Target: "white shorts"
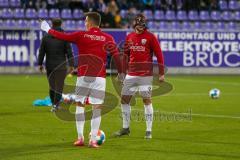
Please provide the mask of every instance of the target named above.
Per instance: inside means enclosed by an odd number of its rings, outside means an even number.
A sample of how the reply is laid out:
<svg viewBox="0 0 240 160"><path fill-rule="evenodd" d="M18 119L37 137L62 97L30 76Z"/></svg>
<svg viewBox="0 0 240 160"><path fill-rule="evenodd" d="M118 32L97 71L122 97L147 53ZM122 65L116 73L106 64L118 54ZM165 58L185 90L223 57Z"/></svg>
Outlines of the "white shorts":
<svg viewBox="0 0 240 160"><path fill-rule="evenodd" d="M85 104L86 98L89 97L89 103L92 104L103 104L105 96L106 80L105 78L99 77L94 77L82 76L77 78L76 87L75 91L76 97L75 101L78 102L82 102L80 103Z"/></svg>
<svg viewBox="0 0 240 160"><path fill-rule="evenodd" d="M152 93L152 85L153 77L151 76L134 76L126 75L125 80L124 78L123 86L122 90L121 95L134 95L138 90L140 94L143 98L150 98Z"/></svg>

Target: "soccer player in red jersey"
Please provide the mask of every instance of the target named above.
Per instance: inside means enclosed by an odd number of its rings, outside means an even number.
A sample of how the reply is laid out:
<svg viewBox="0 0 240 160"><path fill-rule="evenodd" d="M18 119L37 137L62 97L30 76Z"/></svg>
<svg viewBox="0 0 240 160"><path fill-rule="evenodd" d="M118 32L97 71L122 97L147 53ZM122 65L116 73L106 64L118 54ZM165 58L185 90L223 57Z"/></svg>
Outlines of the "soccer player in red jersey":
<svg viewBox="0 0 240 160"><path fill-rule="evenodd" d="M107 52L109 52L113 55L114 59L118 66L120 65L120 61L118 59L118 50L115 44L113 37L110 35L101 31L99 27L101 22L101 17L99 13L94 12L90 12L86 14L85 25L87 31L79 31L71 33L64 33L51 29L46 21L41 21L41 29L45 31L49 34L58 39L63 40L77 44L79 54L78 61L78 76L76 86L76 101L75 99L77 105L76 110L76 123L78 135L78 139L74 144L77 146L84 146L84 139L83 132L85 120L84 111L84 104L87 97L89 97L89 103L93 106L91 125L91 137L89 143L89 147L97 148L98 147L96 139L97 133L99 129L101 120L101 106L104 102L106 82L105 75L106 77L106 72ZM119 71L121 67L118 67Z"/></svg>
<svg viewBox="0 0 240 160"><path fill-rule="evenodd" d="M129 135L130 131L129 127L131 110L130 101L133 96L138 90L143 100L145 110L146 128L146 133L145 138L149 139L152 138L153 107L151 100L151 95L153 75L153 62L152 57L154 52L157 59L159 68L159 81L162 82L164 81L164 60L160 45L157 39L154 34L148 31L146 27L146 21L145 17L141 14L140 14L135 17L133 24L133 27L135 31L127 35L125 44L124 49L124 54L128 57L128 61L127 74L123 82L123 86L121 94L121 104L123 123L123 128L119 131L115 133L115 136Z"/></svg>

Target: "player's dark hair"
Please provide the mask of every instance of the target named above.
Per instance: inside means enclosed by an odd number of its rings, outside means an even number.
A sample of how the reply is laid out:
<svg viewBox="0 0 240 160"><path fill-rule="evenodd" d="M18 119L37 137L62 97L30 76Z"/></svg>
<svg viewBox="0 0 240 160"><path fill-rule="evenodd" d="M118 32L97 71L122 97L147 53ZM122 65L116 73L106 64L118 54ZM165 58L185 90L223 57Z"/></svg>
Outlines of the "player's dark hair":
<svg viewBox="0 0 240 160"><path fill-rule="evenodd" d="M62 23L62 20L59 18L54 18L56 19L52 19L52 27L61 27Z"/></svg>
<svg viewBox="0 0 240 160"><path fill-rule="evenodd" d="M146 21L147 21L145 16L142 14L137 14L135 18L134 19L133 24L133 28L135 28L137 26L141 26L146 28Z"/></svg>
<svg viewBox="0 0 240 160"><path fill-rule="evenodd" d="M87 16L89 20L93 22L96 26L100 26L101 22L101 15L99 13L95 12L89 12L85 14L86 18Z"/></svg>

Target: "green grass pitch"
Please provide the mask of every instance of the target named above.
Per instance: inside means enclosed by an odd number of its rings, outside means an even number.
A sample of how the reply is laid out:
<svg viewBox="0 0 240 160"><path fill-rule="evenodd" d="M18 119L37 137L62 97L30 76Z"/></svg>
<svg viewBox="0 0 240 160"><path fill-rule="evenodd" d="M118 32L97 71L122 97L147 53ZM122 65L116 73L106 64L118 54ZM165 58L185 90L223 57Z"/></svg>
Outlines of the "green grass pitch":
<svg viewBox="0 0 240 160"><path fill-rule="evenodd" d="M154 109L161 112L178 114L187 112L191 109L192 119L184 120L155 120L153 127L153 140L144 140L145 128L145 122L140 120L133 119L131 123L131 135L123 138L112 138L110 135L121 127L120 111L119 107L107 114L103 116L101 126L106 135L106 141L100 149L91 149L87 147L79 148L72 145L76 137L75 122L67 122L60 120L53 114L49 112L50 107L32 107L33 100L47 96L48 92L48 87L46 77L37 75L28 76L24 75L19 76L15 75L1 75L0 80L0 160L7 160L95 160L161 160L221 160L240 159L240 76L167 76L166 80L174 86L174 90L166 95L153 98ZM221 91L220 99L213 100L208 97L208 91L212 88L219 88ZM90 122L87 121L85 127L85 138L87 144ZM132 109L143 110L143 106L140 99ZM107 88L111 93L115 92L108 78ZM74 81L76 78L68 78L67 81Z"/></svg>

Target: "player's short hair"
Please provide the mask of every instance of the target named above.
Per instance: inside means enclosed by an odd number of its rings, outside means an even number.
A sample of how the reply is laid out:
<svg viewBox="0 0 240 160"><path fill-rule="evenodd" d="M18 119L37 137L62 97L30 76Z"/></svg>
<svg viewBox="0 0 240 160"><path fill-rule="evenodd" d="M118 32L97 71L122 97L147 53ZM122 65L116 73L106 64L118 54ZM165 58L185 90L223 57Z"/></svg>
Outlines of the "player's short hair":
<svg viewBox="0 0 240 160"><path fill-rule="evenodd" d="M93 22L96 26L100 26L101 22L101 15L99 13L95 12L89 12L84 15L89 18L89 20Z"/></svg>
<svg viewBox="0 0 240 160"><path fill-rule="evenodd" d="M145 16L142 14L137 14L135 18L134 19L133 24L133 28L135 28L137 26L141 26L146 28L146 21L147 21Z"/></svg>
<svg viewBox="0 0 240 160"><path fill-rule="evenodd" d="M59 18L55 18L51 20L52 22L52 26L55 27L61 27L62 23L62 20Z"/></svg>

